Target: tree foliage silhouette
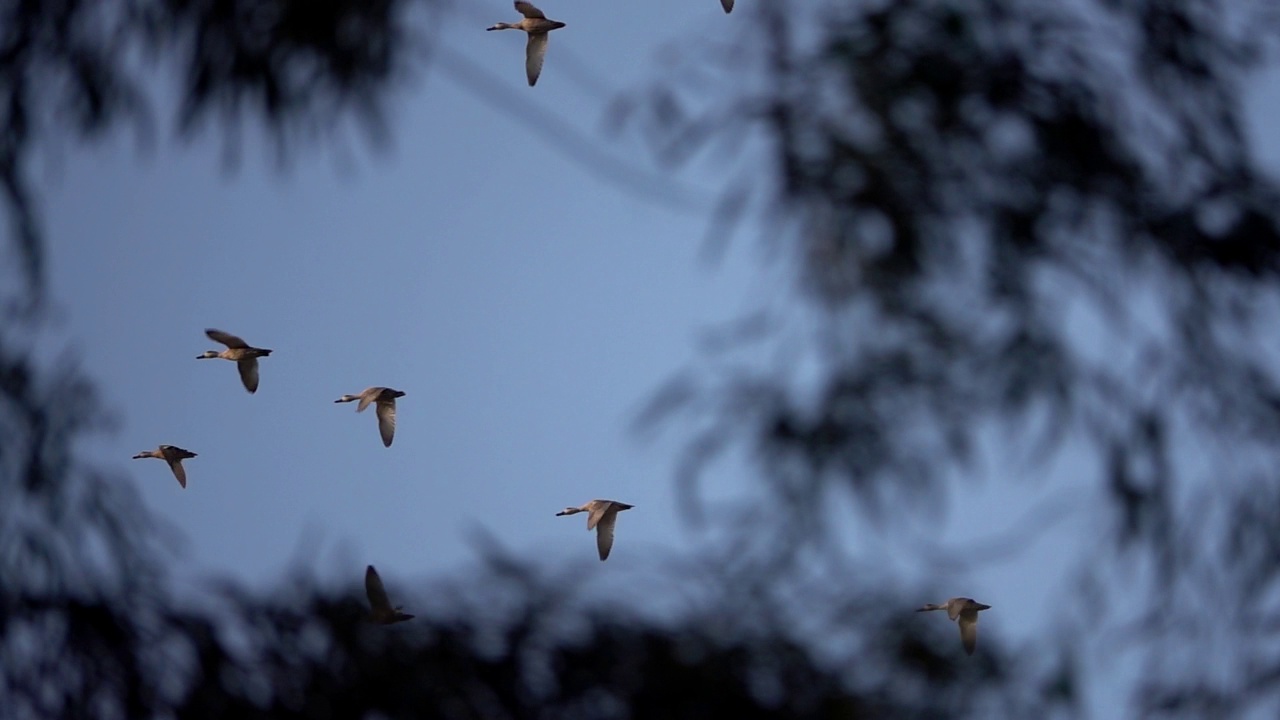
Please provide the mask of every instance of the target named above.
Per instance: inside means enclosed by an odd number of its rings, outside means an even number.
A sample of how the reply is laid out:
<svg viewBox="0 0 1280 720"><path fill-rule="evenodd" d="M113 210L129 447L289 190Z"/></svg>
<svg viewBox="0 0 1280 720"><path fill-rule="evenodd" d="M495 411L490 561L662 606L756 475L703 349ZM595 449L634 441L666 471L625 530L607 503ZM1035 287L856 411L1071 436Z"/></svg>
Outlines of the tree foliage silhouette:
<svg viewBox="0 0 1280 720"><path fill-rule="evenodd" d="M7 0L0 4L0 19L7 31L0 38L0 185L11 221L11 235L21 260L21 280L32 285L37 302L43 289L43 242L27 166L41 143L54 143L66 136L88 140L125 124L135 124L145 137L156 131L150 89L159 78L149 73L157 67L171 72L181 85L175 117L179 131L189 136L206 124L217 123L232 139L245 120L259 120L283 147L296 140L314 140L339 126L343 118L353 114L377 138L384 130L383 103L412 64L423 40L415 31L417 14L438 12L436 0L313 0L122 0L106 3L65 0L50 3Z"/></svg>
<svg viewBox="0 0 1280 720"><path fill-rule="evenodd" d="M732 63L749 94L695 93L693 80L652 88L645 102L631 102L629 119L667 159L689 163L705 148L762 139L762 165L742 182L795 267L795 283L818 328L802 342L823 367L816 382L801 380L790 368L749 370L736 354L743 341L675 379L655 399L644 420L651 423L680 411L702 431L689 445L685 470L692 483L706 464L737 446L757 457L770 502L784 507L772 527L787 543L756 539L753 546L787 554L824 530L824 502L832 490L849 495L869 516L901 520L945 502L949 487L992 455L1009 475L1019 454L1030 452L1046 467L1064 460L1085 466L1107 500L1095 509L1110 530L1082 559L1089 575L1131 563L1154 570L1144 621L1147 669L1132 698L1145 715L1230 716L1280 706L1280 665L1262 658L1256 623L1277 611L1267 592L1280 573L1275 550L1280 514L1268 501L1280 486L1280 412L1274 322L1280 271L1280 191L1256 163L1245 122L1245 80L1275 44L1277 15L1260 5L1178 0L1099 0L1066 5L1002 0L906 0L892 3L762 3L746 45L764 49L756 64ZM1212 663L1190 637L1245 637ZM1089 621L1099 626L1107 592L1094 584L1079 596L1098 599ZM753 345L795 343L794 334L752 333ZM694 69L673 77L706 79ZM1224 681L1220 667L1242 668ZM1113 602L1134 588L1114 589Z"/></svg>

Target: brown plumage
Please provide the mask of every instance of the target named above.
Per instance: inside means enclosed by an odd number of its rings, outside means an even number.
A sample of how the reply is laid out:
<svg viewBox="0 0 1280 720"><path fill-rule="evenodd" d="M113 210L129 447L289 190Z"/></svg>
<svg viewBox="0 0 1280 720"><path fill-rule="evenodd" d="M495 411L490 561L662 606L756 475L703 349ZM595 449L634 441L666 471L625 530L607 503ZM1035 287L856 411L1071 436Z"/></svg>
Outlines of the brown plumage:
<svg viewBox="0 0 1280 720"><path fill-rule="evenodd" d="M134 455L132 459L152 458L161 459L167 462L170 468L181 487L185 489L187 485L187 480L185 470L180 462L185 459L197 457L197 454L176 446L166 445L160 445L157 450L143 451Z"/></svg>
<svg viewBox="0 0 1280 720"><path fill-rule="evenodd" d="M967 654L972 655L976 648L978 612L988 609L992 606L976 602L970 598L962 597L950 598L946 603L939 605L927 604L916 611L946 610L950 620L958 622L963 646Z"/></svg>
<svg viewBox="0 0 1280 720"><path fill-rule="evenodd" d="M403 613L400 606L392 606L379 576L373 565L369 565L366 570L365 581L366 592L371 606L370 619L374 623L382 625L388 625L409 620L415 617L414 615Z"/></svg>
<svg viewBox="0 0 1280 720"><path fill-rule="evenodd" d="M210 350L198 355L197 359L221 358L236 362L243 385L250 394L255 393L259 384L258 362L256 358L269 356L273 350L253 347L237 336L215 329L206 329L206 335L213 340L227 346L227 350L217 351Z"/></svg>
<svg viewBox="0 0 1280 720"><path fill-rule="evenodd" d="M587 527L588 531L595 529L597 533L597 546L600 561L608 559L613 542L617 513L635 507L629 504L608 500L595 499L578 507L567 507L555 515L560 516L570 515L582 512L588 512Z"/></svg>
<svg viewBox="0 0 1280 720"><path fill-rule="evenodd" d="M553 30L565 27L565 23L547 19L543 12L530 3L523 0L516 0L513 7L525 17L515 23L498 23L486 29L491 31L495 30L514 29L526 31L528 37L526 49L526 70L528 85L533 87L539 78L548 42L548 33Z"/></svg>
<svg viewBox="0 0 1280 720"><path fill-rule="evenodd" d="M367 388L359 394L342 396L333 402L340 403L359 401L356 412L363 412L371 403L375 403L380 435L385 447L390 447L393 441L396 425L396 399L405 396L405 392L385 387L375 386Z"/></svg>

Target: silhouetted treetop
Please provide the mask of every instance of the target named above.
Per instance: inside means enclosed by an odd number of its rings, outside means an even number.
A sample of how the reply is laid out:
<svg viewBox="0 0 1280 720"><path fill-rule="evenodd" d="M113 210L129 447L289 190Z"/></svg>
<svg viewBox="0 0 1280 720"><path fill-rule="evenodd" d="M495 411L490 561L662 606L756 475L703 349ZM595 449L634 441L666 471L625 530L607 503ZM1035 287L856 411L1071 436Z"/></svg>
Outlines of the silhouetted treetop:
<svg viewBox="0 0 1280 720"><path fill-rule="evenodd" d="M937 475L938 465L965 458L981 419L1040 417L1107 440L1122 434L1126 453L1151 443L1174 413L1190 422L1219 424L1224 413L1267 438L1275 430L1275 386L1267 371L1228 345L1221 330L1261 320L1265 307L1249 295L1275 280L1280 263L1276 186L1256 169L1244 134L1238 76L1250 67L1258 38L1230 39L1216 23L1190 23L1205 6L1200 2L1090 3L1061 8L1040 3L909 1L889 4L833 2L821 12L790 12L789 2L769 5L753 39L770 50L756 69L769 93L737 100L768 144L766 163L775 172L758 176L786 221L801 287L829 319L822 332L837 336L835 364L817 401L798 406L767 382L742 384L762 409L751 435L784 456L793 449L815 467L861 487L886 471L897 480ZM1168 394L1153 395L1134 384L1136 368L1085 352L1092 339L1074 332L1063 319L1075 311L1097 319L1105 332L1123 332L1128 322L1145 330L1115 339L1143 360L1142 376ZM704 116L692 100L673 112L677 91L654 90L654 112L641 120L677 135ZM1156 293L1156 305L1140 309L1126 296L1131 288ZM1158 410L1147 407L1157 398L1173 401ZM1201 393L1195 403L1178 403L1189 392Z"/></svg>
<svg viewBox="0 0 1280 720"><path fill-rule="evenodd" d="M477 571L491 589L462 604L449 603L394 629L364 622L362 605L347 598L293 591L290 606L232 590L227 593L232 622L250 629L248 646L228 647L210 630L186 633L187 653L199 658L197 673L173 711L180 717L304 718L362 716L456 718L704 718L709 715L748 718L936 718L977 716L997 708L1004 717L1042 717L1061 701L1009 684L1008 668L997 654L982 662L962 664L924 639L933 624L901 622L892 602L866 615L878 632L868 634L857 663L838 667L817 663L814 653L780 632L778 618L723 606L706 609L722 620L710 624L696 614L659 626L636 620L627 610L592 611L552 578L526 572L517 584L504 584L500 558L492 557ZM510 611L496 614L481 607L498 601Z"/></svg>
<svg viewBox="0 0 1280 720"><path fill-rule="evenodd" d="M1023 477L1070 461L1074 475L1105 492L1103 540L1081 557L1091 576L1130 561L1155 569L1147 649L1156 656L1190 632L1244 632L1238 620L1192 610L1230 601L1244 616L1274 613L1273 603L1259 596L1208 596L1209 589L1269 586L1280 573L1264 538L1280 532L1280 511L1242 512L1280 484L1280 388L1275 325L1280 276L1280 188L1258 164L1245 119L1245 82L1275 45L1278 16L1262 4L1175 0L1095 0L1064 5L1003 0L907 0L889 3L779 1L762 6L746 43L765 50L761 61L733 66L747 77L736 94L693 93L682 80L655 88L631 118L662 154L681 146L684 158L736 134L763 141L747 180L771 242L790 262L813 329L799 332L780 302L772 304L750 342L719 350L657 395L645 422L682 410L698 430L685 457L689 475L736 446L758 459L781 538L814 537L835 516L824 508L832 490L846 494L890 532L910 528L921 510L947 506L953 480L983 472ZM1154 689L1184 691L1202 665L1173 680L1167 663L1153 662L1149 685L1133 696L1152 714L1177 712ZM1239 693L1231 712L1274 706L1275 663L1222 691ZM817 364L752 365L748 358L770 342ZM1194 600L1171 605L1170 593L1190 590ZM800 542L754 544L793 553Z"/></svg>
<svg viewBox="0 0 1280 720"><path fill-rule="evenodd" d="M421 47L415 13L436 13L435 0L118 0L114 2L2 0L0 8L0 132L0 182L11 222L11 236L22 262L21 279L40 289L42 271L41 231L26 165L42 140L69 138L87 139L130 122L146 137L155 132L152 92L157 82L178 81L177 126L187 135L212 120L232 136L245 120L260 121L282 147L293 135L314 135L336 128L345 118L354 117L377 139L385 132L382 110L387 94L412 66Z"/></svg>

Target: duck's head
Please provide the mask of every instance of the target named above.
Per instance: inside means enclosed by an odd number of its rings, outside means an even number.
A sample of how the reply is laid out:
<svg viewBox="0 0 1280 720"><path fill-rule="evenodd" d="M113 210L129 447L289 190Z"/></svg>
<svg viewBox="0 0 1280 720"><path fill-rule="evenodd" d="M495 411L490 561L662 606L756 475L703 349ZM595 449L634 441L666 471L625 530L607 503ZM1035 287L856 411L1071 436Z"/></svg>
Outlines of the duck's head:
<svg viewBox="0 0 1280 720"><path fill-rule="evenodd" d="M197 359L203 359L218 358L220 354L216 351L208 350L197 356Z"/></svg>
<svg viewBox="0 0 1280 720"><path fill-rule="evenodd" d="M582 508L576 507L567 507L561 511L556 513L556 516L562 516L575 514L581 512L583 512Z"/></svg>

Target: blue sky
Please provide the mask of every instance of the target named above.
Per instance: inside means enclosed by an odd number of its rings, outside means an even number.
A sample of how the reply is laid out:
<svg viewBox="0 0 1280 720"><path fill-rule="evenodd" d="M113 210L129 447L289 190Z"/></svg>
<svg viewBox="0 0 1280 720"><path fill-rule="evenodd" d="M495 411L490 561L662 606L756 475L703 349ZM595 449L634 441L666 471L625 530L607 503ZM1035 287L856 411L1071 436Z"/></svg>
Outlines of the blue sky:
<svg viewBox="0 0 1280 720"><path fill-rule="evenodd" d="M392 101L392 145L373 152L354 134L341 152L311 147L281 172L262 137L247 134L239 170L227 171L217 135L187 145L165 141L141 154L128 133L100 145L74 149L39 167L55 295L65 310L66 334L122 421L99 459L129 474L149 506L181 527L190 540L185 568L268 582L317 531L322 541L316 569L327 575L336 562L376 563L388 577L426 575L473 561L467 531L482 525L506 543L540 557L595 557L582 518L555 518L556 510L597 497L617 498L639 506L621 520L613 564L651 544L676 546L680 525L670 506L669 456L629 435L628 424L655 386L690 359L699 330L738 315L752 279L747 246L714 269L701 259L710 211L674 210L602 181L522 128L523 118L495 110L434 66ZM612 13L573 2L544 9L571 24L554 35L539 87L525 86L522 36L454 22L448 44L594 144L622 158L600 131L604 100L558 72L562 57L614 56L617 45L630 46L635 60L609 73L617 91L644 77L645 58L671 37L619 29ZM232 363L194 359L215 345L203 336L204 327L219 327L275 352L261 362L261 388L252 397L241 388ZM384 450L372 415L331 401L370 385L402 388L396 443ZM637 13L682 18L670 35L732 32L733 21L711 0L699 8L660 2ZM163 442L200 453L188 463L189 487L182 491L159 461L129 461L130 455ZM516 19L509 4L494 2L491 21ZM663 178L646 155L625 161Z"/></svg>
<svg viewBox="0 0 1280 720"><path fill-rule="evenodd" d="M737 317L782 288L777 270L765 270L755 227L745 227L724 262L713 267L702 260L712 207L683 212L607 183L544 142L521 117L501 112L435 66L392 98L390 147L376 152L357 139L343 153L312 145L281 172L260 137L250 134L239 169L227 172L216 134L185 144L164 140L140 154L128 133L90 147L74 147L36 167L50 248L52 288L66 321L57 331L77 352L121 421L117 432L92 446L92 458L136 485L146 505L181 528L188 541L176 569L188 579L222 573L265 588L299 558L331 582L359 583L364 564L374 563L410 611L430 602L413 591L432 578L463 575L476 557L467 535L480 526L534 563L578 563L600 574L634 571L656 547L676 551L701 537L676 512L672 469L679 436L643 443L628 429L638 409L662 381L696 358L696 340L710 325ZM611 3L543 0L542 9L569 26L554 33L538 87L524 84L522 35L484 32L486 24L517 19L509 4L492 0L468 10L441 34L450 48L505 83L508 91L639 169L715 194L731 176L713 163L672 177L635 143L603 130L609 95L661 77L662 62L647 63L693 41L732 42L752 16L746 2L726 17L714 0L660 0L628 6L625 24ZM1089 547L1101 522L1079 508L1042 541L1005 560L931 579L993 605L982 629L1015 644L1030 643L1056 610L1051 600L1079 556L1063 547ZM1071 487L1092 465L1066 462L1039 484L1012 485L1004 467L952 505L949 516L920 523L937 538L968 542L1016 525L1036 499ZM219 327L276 352L261 363L261 388L253 397L242 390L232 363L194 359L215 345L202 334L205 327ZM556 518L554 512L599 496L637 505L620 517L613 556L601 565L582 517ZM373 384L404 389L394 447L382 448L373 415L331 401ZM189 487L182 491L161 462L128 458L163 442L200 453L188 463ZM935 570L902 544L884 547L886 566L910 583ZM874 548L879 539L848 513L849 542ZM1254 117L1273 116L1278 92L1260 85ZM716 487L733 493L746 481L723 469ZM1259 146L1260 158L1276 159L1275 142Z"/></svg>

